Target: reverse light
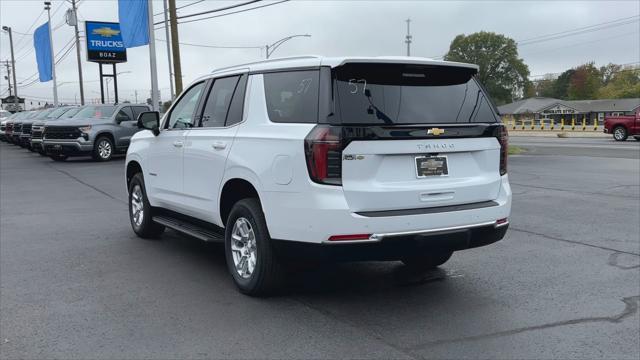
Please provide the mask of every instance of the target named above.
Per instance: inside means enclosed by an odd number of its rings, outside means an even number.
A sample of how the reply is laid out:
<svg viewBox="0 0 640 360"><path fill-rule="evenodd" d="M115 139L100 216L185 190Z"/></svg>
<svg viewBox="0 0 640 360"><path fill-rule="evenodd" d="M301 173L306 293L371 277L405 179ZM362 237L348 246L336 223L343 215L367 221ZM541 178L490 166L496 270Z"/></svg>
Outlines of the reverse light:
<svg viewBox="0 0 640 360"><path fill-rule="evenodd" d="M328 241L348 241L365 240L369 240L371 236L371 234L350 234L348 235L334 235L329 237Z"/></svg>
<svg viewBox="0 0 640 360"><path fill-rule="evenodd" d="M312 181L322 184L333 185L342 185L342 152L344 148L341 132L341 128L324 125L317 125L309 134L305 139L305 153L309 175Z"/></svg>

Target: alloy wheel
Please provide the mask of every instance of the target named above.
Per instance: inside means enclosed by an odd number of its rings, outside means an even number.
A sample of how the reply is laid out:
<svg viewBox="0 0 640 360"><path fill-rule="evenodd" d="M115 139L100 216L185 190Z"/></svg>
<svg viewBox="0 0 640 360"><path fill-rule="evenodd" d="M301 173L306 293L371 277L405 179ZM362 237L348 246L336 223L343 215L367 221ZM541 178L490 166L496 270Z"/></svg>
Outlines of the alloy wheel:
<svg viewBox="0 0 640 360"><path fill-rule="evenodd" d="M111 145L109 141L105 139L104 139L99 142L98 147L98 152L99 156L103 159L107 159L111 156L112 150L112 149Z"/></svg>
<svg viewBox="0 0 640 360"><path fill-rule="evenodd" d="M245 217L241 217L236 220L231 233L231 251L236 271L240 277L246 279L251 277L255 269L257 258L257 250L255 234L250 222Z"/></svg>
<svg viewBox="0 0 640 360"><path fill-rule="evenodd" d="M131 199L131 213L132 219L135 225L139 227L142 223L144 219L144 211L143 194L140 185L135 185L132 192Z"/></svg>

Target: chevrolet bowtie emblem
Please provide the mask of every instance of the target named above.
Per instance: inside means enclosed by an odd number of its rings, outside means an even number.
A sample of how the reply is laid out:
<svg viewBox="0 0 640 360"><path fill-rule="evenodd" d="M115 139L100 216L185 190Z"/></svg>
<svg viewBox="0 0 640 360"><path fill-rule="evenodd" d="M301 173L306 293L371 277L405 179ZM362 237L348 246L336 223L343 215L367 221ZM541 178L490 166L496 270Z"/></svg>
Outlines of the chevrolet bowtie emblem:
<svg viewBox="0 0 640 360"><path fill-rule="evenodd" d="M110 37L116 35L117 35L121 32L119 30L115 30L111 28L107 27L103 27L101 28L93 29L92 34L95 34L100 35L106 37Z"/></svg>
<svg viewBox="0 0 640 360"><path fill-rule="evenodd" d="M430 128L432 129L428 129L427 134L430 135L438 136L444 133L445 131L444 129L436 128Z"/></svg>

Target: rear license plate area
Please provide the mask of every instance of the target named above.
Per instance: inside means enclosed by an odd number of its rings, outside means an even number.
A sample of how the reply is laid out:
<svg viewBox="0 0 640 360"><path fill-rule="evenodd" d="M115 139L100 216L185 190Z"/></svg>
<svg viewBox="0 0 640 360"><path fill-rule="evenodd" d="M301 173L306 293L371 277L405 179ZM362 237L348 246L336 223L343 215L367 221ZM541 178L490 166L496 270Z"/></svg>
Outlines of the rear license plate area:
<svg viewBox="0 0 640 360"><path fill-rule="evenodd" d="M416 174L417 178L422 178L436 176L448 176L448 164L446 156L417 156L415 158Z"/></svg>

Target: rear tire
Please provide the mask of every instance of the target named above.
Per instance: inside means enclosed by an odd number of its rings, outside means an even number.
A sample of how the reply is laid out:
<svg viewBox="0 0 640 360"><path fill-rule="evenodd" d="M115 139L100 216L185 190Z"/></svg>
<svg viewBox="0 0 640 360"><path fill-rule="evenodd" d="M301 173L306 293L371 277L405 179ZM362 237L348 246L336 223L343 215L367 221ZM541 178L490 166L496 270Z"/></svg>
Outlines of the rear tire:
<svg viewBox="0 0 640 360"><path fill-rule="evenodd" d="M616 141L626 141L628 137L628 134L626 128L622 126L618 126L613 129L613 136Z"/></svg>
<svg viewBox="0 0 640 360"><path fill-rule="evenodd" d="M233 206L226 223L225 238L225 254L228 270L240 292L252 296L265 296L275 293L282 285L285 273L282 265L278 260L274 252L263 212L259 200L254 198L247 198L239 201Z"/></svg>
<svg viewBox="0 0 640 360"><path fill-rule="evenodd" d="M425 254L423 254L402 259L402 262L409 267L415 269L426 270L435 268L443 264L449 260L453 253L452 251L436 251Z"/></svg>
<svg viewBox="0 0 640 360"><path fill-rule="evenodd" d="M67 157L66 155L58 154L53 154L48 156L55 161L60 162L64 161L68 158Z"/></svg>
<svg viewBox="0 0 640 360"><path fill-rule="evenodd" d="M144 185L144 181L142 173L137 173L132 178L129 184L129 189L128 204L130 221L133 230L139 237L147 239L158 239L165 229L163 225L157 223L152 220L152 208L147 199L146 190Z"/></svg>
<svg viewBox="0 0 640 360"><path fill-rule="evenodd" d="M109 161L112 157L114 151L114 147L113 143L109 137L105 136L101 136L96 139L94 143L94 147L92 156L94 160L99 161Z"/></svg>

